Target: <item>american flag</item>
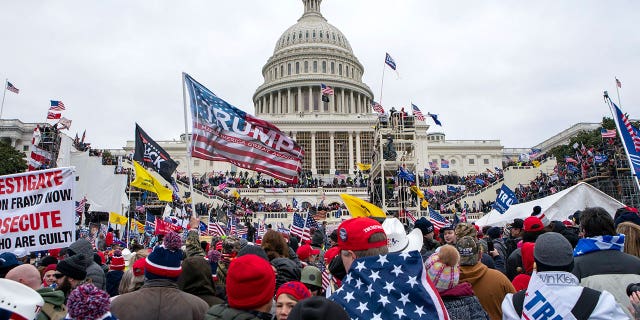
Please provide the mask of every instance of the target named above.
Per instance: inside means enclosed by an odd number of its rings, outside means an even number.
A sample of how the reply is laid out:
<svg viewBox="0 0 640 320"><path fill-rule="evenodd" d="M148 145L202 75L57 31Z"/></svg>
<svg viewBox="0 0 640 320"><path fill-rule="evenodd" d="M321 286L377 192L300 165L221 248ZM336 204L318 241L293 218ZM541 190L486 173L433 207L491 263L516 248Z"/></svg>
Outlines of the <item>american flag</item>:
<svg viewBox="0 0 640 320"><path fill-rule="evenodd" d="M6 89L17 94L19 93L19 89L14 86L9 82L7 81L6 85Z"/></svg>
<svg viewBox="0 0 640 320"><path fill-rule="evenodd" d="M76 203L76 208L75 210L78 215L83 215L85 210L85 206L87 202L87 201L86 197L83 197L80 201Z"/></svg>
<svg viewBox="0 0 640 320"><path fill-rule="evenodd" d="M467 209L465 208L463 208L461 212L461 217L460 221L463 222L467 222Z"/></svg>
<svg viewBox="0 0 640 320"><path fill-rule="evenodd" d="M446 225L450 224L450 222L434 210L430 208L429 211L429 220L434 226L434 230L438 230Z"/></svg>
<svg viewBox="0 0 640 320"><path fill-rule="evenodd" d="M216 236L214 235L221 236L226 236L226 233L223 227L217 222L210 222L208 225L208 231L209 235Z"/></svg>
<svg viewBox="0 0 640 320"><path fill-rule="evenodd" d="M30 158L27 160L28 164L28 171L32 171L41 169L43 165L49 164L52 158L52 154L51 153L32 144L31 147Z"/></svg>
<svg viewBox="0 0 640 320"><path fill-rule="evenodd" d="M318 230L320 227L312 214L307 214L306 228L312 229L311 228ZM326 211L325 214L326 216Z"/></svg>
<svg viewBox="0 0 640 320"><path fill-rule="evenodd" d="M321 84L321 90L323 95L332 95L334 94L334 90L330 87L325 85L326 84Z"/></svg>
<svg viewBox="0 0 640 320"><path fill-rule="evenodd" d="M331 281L331 275L323 263L320 263L319 266L322 276L322 286L325 290L330 287Z"/></svg>
<svg viewBox="0 0 640 320"><path fill-rule="evenodd" d="M208 160L229 162L241 168L262 172L282 181L295 184L298 179L298 173L301 169L304 152L302 147L272 124L266 121L254 117L222 100L188 75L184 74L185 82L189 91L193 121L193 132L192 155L197 158Z"/></svg>
<svg viewBox="0 0 640 320"><path fill-rule="evenodd" d="M412 214L408 211L406 211L406 216L411 222L415 224L415 223L417 220L413 214Z"/></svg>
<svg viewBox="0 0 640 320"><path fill-rule="evenodd" d="M329 299L341 305L349 315L351 319L369 319L373 320L390 319L449 319L447 311L440 297L432 283L426 280L426 273L420 253L415 251L405 253L381 255L359 258L353 262L353 266L344 278L341 286Z"/></svg>
<svg viewBox="0 0 640 320"><path fill-rule="evenodd" d="M261 239L264 235L266 232L266 217L265 215L261 221L259 221L259 225L257 233L257 238Z"/></svg>
<svg viewBox="0 0 640 320"><path fill-rule="evenodd" d="M640 151L640 138L635 128L634 128L629 120L628 116L626 114L622 114L622 120L627 131L631 137L633 142L633 146L634 146L636 152Z"/></svg>
<svg viewBox="0 0 640 320"><path fill-rule="evenodd" d="M601 137L604 138L614 138L618 135L617 134L616 130L608 130L604 128L602 128L601 131Z"/></svg>
<svg viewBox="0 0 640 320"><path fill-rule="evenodd" d="M425 117L418 107L414 104L411 104L414 117L418 120L421 121L425 121Z"/></svg>
<svg viewBox="0 0 640 320"><path fill-rule="evenodd" d="M277 230L279 233L288 234L290 233L290 230L285 227L284 224L285 223L280 222L277 227Z"/></svg>
<svg viewBox="0 0 640 320"><path fill-rule="evenodd" d="M51 106L49 110L52 111L60 111L65 110L65 106L63 102L61 101L57 101L51 100Z"/></svg>
<svg viewBox="0 0 640 320"><path fill-rule="evenodd" d="M238 237L245 238L246 238L248 232L247 228L241 225L238 225L236 229L236 233Z"/></svg>
<svg viewBox="0 0 640 320"><path fill-rule="evenodd" d="M385 111L382 105L381 105L377 102L372 100L371 102L372 108L374 111L380 114L384 114L385 112Z"/></svg>
<svg viewBox="0 0 640 320"><path fill-rule="evenodd" d="M302 217L301 215L294 211L293 215L293 219L292 224L290 228L290 233L299 237L304 241L305 240L310 240L310 234L309 229L305 225L305 221Z"/></svg>
<svg viewBox="0 0 640 320"><path fill-rule="evenodd" d="M237 234L237 232L235 220L236 219L232 218L230 220L229 218L228 227L229 232L228 234L229 236L233 236Z"/></svg>

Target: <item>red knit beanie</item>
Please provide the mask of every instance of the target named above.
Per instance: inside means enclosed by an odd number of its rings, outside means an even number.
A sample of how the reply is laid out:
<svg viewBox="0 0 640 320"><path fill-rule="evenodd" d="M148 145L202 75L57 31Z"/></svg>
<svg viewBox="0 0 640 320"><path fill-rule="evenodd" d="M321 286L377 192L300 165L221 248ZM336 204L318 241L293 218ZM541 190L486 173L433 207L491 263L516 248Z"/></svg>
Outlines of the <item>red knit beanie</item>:
<svg viewBox="0 0 640 320"><path fill-rule="evenodd" d="M256 255L251 254L247 254L232 260L228 269L226 281L226 288L229 307L244 310L252 310L268 303L273 297L275 290L275 274L270 263Z"/></svg>
<svg viewBox="0 0 640 320"><path fill-rule="evenodd" d="M518 274L512 281L512 285L513 285L516 291L524 290L527 289L531 278L531 276L527 274Z"/></svg>
<svg viewBox="0 0 640 320"><path fill-rule="evenodd" d="M125 266L125 261L121 251L119 250L115 250L112 257L111 258L111 262L109 268L109 270L117 270L121 271L124 270Z"/></svg>
<svg viewBox="0 0 640 320"><path fill-rule="evenodd" d="M302 282L296 281L291 281L283 284L277 291L276 296L276 300L282 294L287 294L291 296L298 301L311 297L311 293L307 287Z"/></svg>

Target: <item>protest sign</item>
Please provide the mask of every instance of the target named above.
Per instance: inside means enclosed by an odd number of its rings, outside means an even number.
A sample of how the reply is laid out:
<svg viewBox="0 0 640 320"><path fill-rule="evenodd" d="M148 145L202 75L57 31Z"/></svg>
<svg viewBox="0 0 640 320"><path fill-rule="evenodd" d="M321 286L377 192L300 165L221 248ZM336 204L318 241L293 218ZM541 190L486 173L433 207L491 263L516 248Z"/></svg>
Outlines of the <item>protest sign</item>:
<svg viewBox="0 0 640 320"><path fill-rule="evenodd" d="M0 252L11 252L18 248L22 248L29 252L52 249L69 246L74 240L75 220L75 203L73 197L74 191L75 173L72 167L50 169L10 175L0 176Z"/></svg>

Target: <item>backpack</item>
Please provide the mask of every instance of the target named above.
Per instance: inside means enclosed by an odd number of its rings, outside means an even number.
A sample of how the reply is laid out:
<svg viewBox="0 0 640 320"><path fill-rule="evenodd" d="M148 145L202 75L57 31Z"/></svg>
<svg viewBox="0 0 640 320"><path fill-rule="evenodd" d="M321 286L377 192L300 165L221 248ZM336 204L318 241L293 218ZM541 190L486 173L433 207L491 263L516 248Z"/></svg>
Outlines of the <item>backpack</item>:
<svg viewBox="0 0 640 320"><path fill-rule="evenodd" d="M588 319L598 303L601 292L590 288L584 287L579 297L571 311L574 317L578 320L586 320ZM519 291L513 295L513 304L514 308L518 315L518 316L522 317L522 311L526 290L527 289Z"/></svg>
<svg viewBox="0 0 640 320"><path fill-rule="evenodd" d="M41 312L51 320L60 320L65 318L65 317L68 313L67 307L64 305L59 306L61 307L57 307L50 303L45 303L41 309Z"/></svg>

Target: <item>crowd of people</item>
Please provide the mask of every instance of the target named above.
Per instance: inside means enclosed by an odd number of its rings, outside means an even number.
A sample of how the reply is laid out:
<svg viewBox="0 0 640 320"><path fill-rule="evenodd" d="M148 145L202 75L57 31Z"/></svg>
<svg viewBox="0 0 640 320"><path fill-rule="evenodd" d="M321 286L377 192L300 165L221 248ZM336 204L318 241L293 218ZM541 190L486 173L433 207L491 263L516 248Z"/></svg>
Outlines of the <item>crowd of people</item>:
<svg viewBox="0 0 640 320"><path fill-rule="evenodd" d="M537 206L530 215L504 226L479 226L464 222L437 228L426 218L417 219L412 230L394 217L384 219L354 218L343 221L337 229L327 234L323 226L311 231L303 240L291 234L269 229L252 241L234 237L214 237L208 242L200 237L198 218L192 217L185 236L168 231L151 250L137 245L122 246L113 242L105 249L85 239L79 239L67 247L47 251L44 256L19 250L0 253L0 319L193 319L395 319L532 319L544 314L546 318L605 319L627 319L640 316L640 215L636 208L624 207L612 212L596 207L565 214L564 221L550 221Z"/></svg>

